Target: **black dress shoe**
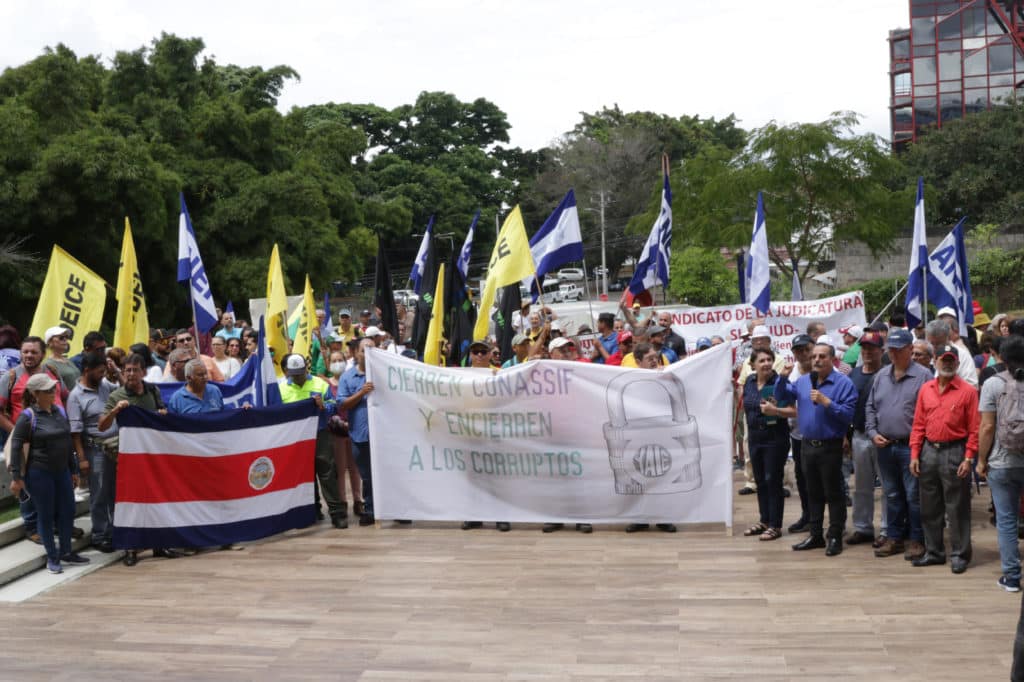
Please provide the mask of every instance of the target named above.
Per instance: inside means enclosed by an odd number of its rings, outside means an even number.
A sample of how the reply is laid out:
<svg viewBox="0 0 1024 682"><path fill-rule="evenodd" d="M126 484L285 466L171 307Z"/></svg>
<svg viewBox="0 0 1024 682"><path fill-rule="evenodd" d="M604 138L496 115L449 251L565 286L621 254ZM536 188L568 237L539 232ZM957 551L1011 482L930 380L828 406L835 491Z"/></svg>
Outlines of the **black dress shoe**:
<svg viewBox="0 0 1024 682"><path fill-rule="evenodd" d="M126 551L122 558L122 562L123 562L125 566L130 567L135 566L138 562L138 551Z"/></svg>
<svg viewBox="0 0 1024 682"><path fill-rule="evenodd" d="M951 571L955 574L961 574L965 572L968 566L969 560L961 557L953 557L951 560Z"/></svg>
<svg viewBox="0 0 1024 682"><path fill-rule="evenodd" d="M365 513L360 516L359 526L372 526L375 522L375 516L371 513Z"/></svg>
<svg viewBox="0 0 1024 682"><path fill-rule="evenodd" d="M95 545L96 549L102 553L112 553L114 550L112 543L107 541Z"/></svg>
<svg viewBox="0 0 1024 682"><path fill-rule="evenodd" d="M564 527L564 523L545 523L542 527L542 533L551 533L560 530Z"/></svg>
<svg viewBox="0 0 1024 682"><path fill-rule="evenodd" d="M464 521L461 526L462 530L468 530L480 528L483 526L483 522L471 521Z"/></svg>
<svg viewBox="0 0 1024 682"><path fill-rule="evenodd" d="M801 551L817 549L826 547L825 539L821 536L811 535L802 541L792 546L793 551Z"/></svg>
<svg viewBox="0 0 1024 682"><path fill-rule="evenodd" d="M510 531L511 527L510 522L497 522L496 525L497 530L501 532L506 532Z"/></svg>
<svg viewBox="0 0 1024 682"><path fill-rule="evenodd" d="M745 486L738 491L738 495L748 495L756 493L756 490L748 486Z"/></svg>
<svg viewBox="0 0 1024 682"><path fill-rule="evenodd" d="M579 532L586 534L592 533L593 529L591 524L583 523L579 523L575 525L575 529Z"/></svg>
<svg viewBox="0 0 1024 682"><path fill-rule="evenodd" d="M842 553L843 549L843 543L841 538L828 538L826 545L826 556L836 556Z"/></svg>
<svg viewBox="0 0 1024 682"><path fill-rule="evenodd" d="M625 533L633 533L641 531L645 531L649 529L649 524L633 523L635 524L629 524L625 529Z"/></svg>
<svg viewBox="0 0 1024 682"><path fill-rule="evenodd" d="M926 552L924 555L912 560L911 564L916 567L922 567L934 565L941 565L945 563L945 559L939 558Z"/></svg>
<svg viewBox="0 0 1024 682"><path fill-rule="evenodd" d="M855 531L846 538L846 543L849 545L854 545L866 543L874 543L875 539L873 535L859 531Z"/></svg>
<svg viewBox="0 0 1024 682"><path fill-rule="evenodd" d="M332 515L331 522L334 527L338 529L347 529L348 527L347 509L346 512Z"/></svg>
<svg viewBox="0 0 1024 682"><path fill-rule="evenodd" d="M677 528L674 524L668 523L655 524L657 529L663 532L669 533L673 533L677 532Z"/></svg>
<svg viewBox="0 0 1024 682"><path fill-rule="evenodd" d="M412 520L402 519L400 519L395 521L397 524L402 525L410 525L412 524Z"/></svg>
<svg viewBox="0 0 1024 682"><path fill-rule="evenodd" d="M179 558L185 555L175 550L171 549L162 549L153 549L152 552L154 557L159 557L171 559Z"/></svg>
<svg viewBox="0 0 1024 682"><path fill-rule="evenodd" d="M786 499L790 498L791 494L791 491L787 488L784 487L782 491L782 497Z"/></svg>
<svg viewBox="0 0 1024 682"><path fill-rule="evenodd" d="M788 533L796 533L807 532L809 529L809 522L805 519L801 518L796 522L792 524L788 527Z"/></svg>

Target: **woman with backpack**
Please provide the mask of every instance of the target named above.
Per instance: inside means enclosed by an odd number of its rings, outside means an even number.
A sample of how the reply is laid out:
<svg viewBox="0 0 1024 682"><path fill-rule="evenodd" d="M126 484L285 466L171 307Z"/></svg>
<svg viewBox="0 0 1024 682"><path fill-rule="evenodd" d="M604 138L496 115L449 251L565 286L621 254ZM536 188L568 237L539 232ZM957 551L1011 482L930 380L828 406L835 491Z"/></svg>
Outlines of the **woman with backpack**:
<svg viewBox="0 0 1024 682"><path fill-rule="evenodd" d="M86 564L90 560L72 551L72 532L75 508L74 487L78 484L79 470L72 442L69 422L64 409L55 404L56 381L46 373L37 373L26 382L26 408L22 410L11 434L11 448L10 469L12 477L10 491L21 499L29 495L34 499L37 512L37 529L47 553L47 569L57 575L62 572L61 563ZM52 534L56 520L59 538L59 553Z"/></svg>

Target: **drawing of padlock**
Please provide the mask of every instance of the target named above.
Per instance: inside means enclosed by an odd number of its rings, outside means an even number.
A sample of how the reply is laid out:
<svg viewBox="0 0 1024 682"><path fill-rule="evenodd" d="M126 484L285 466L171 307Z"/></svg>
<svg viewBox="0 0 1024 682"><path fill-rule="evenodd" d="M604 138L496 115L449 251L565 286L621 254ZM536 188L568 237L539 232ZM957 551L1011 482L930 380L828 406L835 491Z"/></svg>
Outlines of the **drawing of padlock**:
<svg viewBox="0 0 1024 682"><path fill-rule="evenodd" d="M653 373L646 370L624 372L611 381L606 390L606 399L610 421L602 426L608 447L610 465L614 473L616 493L623 495L668 494L691 491L699 488L702 483L700 464L700 446L697 422L687 411L684 385L675 375L665 372ZM626 414L624 395L626 390L639 384L655 387L666 394L671 405L671 414L629 419Z"/></svg>

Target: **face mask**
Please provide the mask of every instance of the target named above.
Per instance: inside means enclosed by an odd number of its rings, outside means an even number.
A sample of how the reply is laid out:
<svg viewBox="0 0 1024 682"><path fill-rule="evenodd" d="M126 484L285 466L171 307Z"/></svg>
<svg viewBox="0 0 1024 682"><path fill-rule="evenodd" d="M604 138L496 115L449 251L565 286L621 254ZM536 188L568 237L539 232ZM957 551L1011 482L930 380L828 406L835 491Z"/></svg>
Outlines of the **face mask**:
<svg viewBox="0 0 1024 682"><path fill-rule="evenodd" d="M344 368L345 364L342 362L334 362L330 364L330 370L333 375L337 376L341 374Z"/></svg>

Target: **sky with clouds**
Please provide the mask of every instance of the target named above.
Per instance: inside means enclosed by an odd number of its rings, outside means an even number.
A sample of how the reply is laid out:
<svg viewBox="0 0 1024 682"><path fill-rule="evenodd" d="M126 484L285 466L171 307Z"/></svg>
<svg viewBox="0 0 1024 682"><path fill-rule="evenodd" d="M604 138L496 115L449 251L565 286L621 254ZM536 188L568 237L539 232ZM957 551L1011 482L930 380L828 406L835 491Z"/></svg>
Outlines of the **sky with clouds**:
<svg viewBox="0 0 1024 682"><path fill-rule="evenodd" d="M173 3L109 0L10 0L0 4L0 67L17 66L62 41L80 55L97 54L108 60L119 50L135 50L163 32L203 37L207 53L219 63L271 66L286 63L301 74L301 82L287 85L280 108L332 101L372 103L389 108L414 101L421 90L447 90L463 100L487 97L509 115L511 143L528 149L544 146L579 122L579 113L617 104L624 110L721 118L734 112L745 129L774 120L784 123L820 121L836 110L854 110L863 116L862 129L889 138L888 30L910 24L907 0L863 0L853 3L830 0L684 0L629 3L595 0L581 1L397 0L318 2L225 2L182 0Z"/></svg>

